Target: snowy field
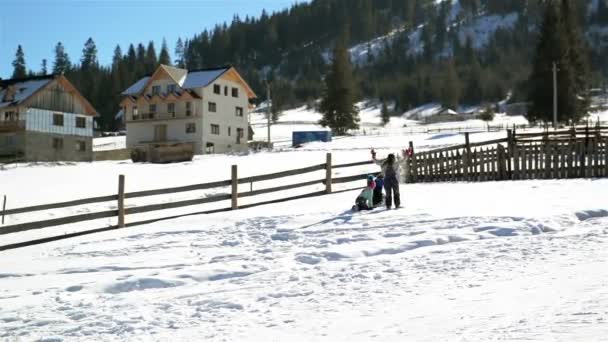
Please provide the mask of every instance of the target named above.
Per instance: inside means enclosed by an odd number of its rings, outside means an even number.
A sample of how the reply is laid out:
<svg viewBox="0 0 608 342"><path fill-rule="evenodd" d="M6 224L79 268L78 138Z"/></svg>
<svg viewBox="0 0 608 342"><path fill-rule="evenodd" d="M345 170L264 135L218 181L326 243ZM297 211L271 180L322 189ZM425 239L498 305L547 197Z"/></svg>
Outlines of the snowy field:
<svg viewBox="0 0 608 342"><path fill-rule="evenodd" d="M345 211L357 193L345 193L222 214L179 219L2 253L0 283L0 337L47 341L117 340L132 341L478 341L608 341L608 204L608 181L575 180L469 184L423 184L402 186L405 209L352 214Z"/></svg>
<svg viewBox="0 0 608 342"><path fill-rule="evenodd" d="M348 211L359 191L354 191L218 214L191 216L118 231L107 232L0 253L0 341L480 341L608 341L608 195L608 180L575 180L401 185L404 209L353 214ZM461 133L405 134L387 130L374 135L336 138L332 143L312 143L296 150L283 145L278 151L236 155L197 156L193 162L159 165L112 162L11 165L0 168L0 193L8 196L8 208L12 208L116 193L118 174L126 175L126 192L228 180L232 163L238 165L240 178L324 163L326 152L333 152L334 164L367 160L371 146L382 155L402 149L412 140L418 151L465 142ZM116 224L114 220L99 221L2 236L2 244ZM92 211L115 209L113 202L7 217L7 225ZM297 109L272 131L274 142L315 121ZM128 206L196 198L228 192L228 188L126 200ZM129 216L126 222L214 209L214 204ZM324 170L311 174L252 184L255 189L324 178ZM241 204L321 190L322 185L272 195L242 199ZM376 166L334 170L335 177L377 171ZM471 134L472 142L506 137L504 132ZM371 128L377 115L370 109L364 121ZM338 190L362 185L357 182L334 187ZM249 191L250 184L243 184L239 191Z"/></svg>

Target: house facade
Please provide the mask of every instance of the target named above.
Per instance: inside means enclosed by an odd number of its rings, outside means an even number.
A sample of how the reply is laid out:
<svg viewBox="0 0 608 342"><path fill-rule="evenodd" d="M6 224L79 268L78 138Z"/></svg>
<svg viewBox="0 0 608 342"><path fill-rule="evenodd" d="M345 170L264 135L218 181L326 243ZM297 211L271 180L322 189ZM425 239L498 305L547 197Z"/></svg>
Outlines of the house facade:
<svg viewBox="0 0 608 342"><path fill-rule="evenodd" d="M159 143L192 143L196 154L205 154L247 151L248 147L249 122L248 121L249 99L255 98L255 94L234 68L228 67L190 71L183 69L162 65L150 76L142 78L122 93L124 98L120 105L127 132L127 147L131 148Z"/></svg>
<svg viewBox="0 0 608 342"><path fill-rule="evenodd" d="M94 117L98 115L95 109L91 105L63 75L49 75L20 79L0 80L0 161L89 161L93 159L92 145L94 122Z"/></svg>

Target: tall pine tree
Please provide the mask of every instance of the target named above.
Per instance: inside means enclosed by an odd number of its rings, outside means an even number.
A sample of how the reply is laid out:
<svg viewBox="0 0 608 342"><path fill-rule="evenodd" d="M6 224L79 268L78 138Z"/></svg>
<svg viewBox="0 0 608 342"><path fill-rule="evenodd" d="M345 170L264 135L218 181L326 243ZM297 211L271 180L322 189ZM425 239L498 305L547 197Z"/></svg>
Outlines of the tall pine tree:
<svg viewBox="0 0 608 342"><path fill-rule="evenodd" d="M161 64L168 65L170 66L172 64L168 49L167 44L165 39L163 39L161 50L159 57L158 63Z"/></svg>
<svg viewBox="0 0 608 342"><path fill-rule="evenodd" d="M153 41L150 41L146 50L144 62L145 70L146 74L149 74L154 72L155 71L158 64L157 56L154 45Z"/></svg>
<svg viewBox="0 0 608 342"><path fill-rule="evenodd" d="M561 0L561 11L564 30L567 35L567 60L570 69L572 69L574 79L572 89L578 98L573 98L572 109L572 119L577 122L586 115L589 108L590 101L587 96L590 76L589 69L589 53L587 48L586 39L582 32L578 19L578 7L574 4L572 0Z"/></svg>
<svg viewBox="0 0 608 342"><path fill-rule="evenodd" d="M58 42L55 48L55 59L53 65L53 74L61 74L65 73L69 71L71 67L71 63L68 55L64 47L61 42Z"/></svg>
<svg viewBox="0 0 608 342"><path fill-rule="evenodd" d="M325 79L325 89L320 106L320 110L323 116L319 123L324 127L330 127L336 135L343 135L350 129L358 129L359 115L355 103L356 92L355 83L349 53L342 43L338 43L333 52L332 64L331 65ZM347 38L342 40L346 42Z"/></svg>
<svg viewBox="0 0 608 342"><path fill-rule="evenodd" d="M99 64L98 65L97 52L96 44L95 44L92 38L89 38L85 43L85 45L82 51L83 54L81 60L81 69L84 71L89 71L98 68Z"/></svg>
<svg viewBox="0 0 608 342"><path fill-rule="evenodd" d="M184 61L185 55L185 46L180 36L177 41L175 49L175 58L176 56L175 62L175 66L179 68L185 68L185 59Z"/></svg>
<svg viewBox="0 0 608 342"><path fill-rule="evenodd" d="M387 105L385 101L382 102L381 113L381 118L383 126L386 126L390 121L390 114Z"/></svg>
<svg viewBox="0 0 608 342"><path fill-rule="evenodd" d="M12 63L12 65L14 69L12 76L12 78L24 78L27 76L27 72L24 53L21 45L18 45L17 51L16 52L15 59Z"/></svg>
<svg viewBox="0 0 608 342"><path fill-rule="evenodd" d="M583 39L577 26L573 8L568 1L551 0L547 2L533 67L529 80L529 100L531 104L528 113L528 120L533 121L553 122L553 63L557 65L558 118L558 122L577 122L586 114L587 102L584 98L586 90L586 76L577 77L578 73L586 75L587 67L581 43L574 40Z"/></svg>
<svg viewBox="0 0 608 342"><path fill-rule="evenodd" d="M47 59L43 59L41 65L41 75L46 75L48 74Z"/></svg>
<svg viewBox="0 0 608 342"><path fill-rule="evenodd" d="M441 90L441 104L444 108L448 108L456 110L459 103L461 90L460 81L457 73L453 61L448 61L445 68L444 79Z"/></svg>

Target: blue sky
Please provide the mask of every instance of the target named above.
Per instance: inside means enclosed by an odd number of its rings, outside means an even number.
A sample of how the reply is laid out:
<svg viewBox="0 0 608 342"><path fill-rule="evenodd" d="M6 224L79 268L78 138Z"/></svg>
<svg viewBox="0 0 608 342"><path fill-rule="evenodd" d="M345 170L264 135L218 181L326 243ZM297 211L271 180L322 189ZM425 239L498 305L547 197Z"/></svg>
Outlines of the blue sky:
<svg viewBox="0 0 608 342"><path fill-rule="evenodd" d="M230 22L236 13L243 19L246 15L258 17L264 8L269 13L287 8L296 2L303 3L307 0L113 0L0 0L0 78L10 78L13 70L12 65L17 47L21 43L25 53L27 68L38 72L41 68L42 59L46 57L50 70L54 56L54 47L60 40L66 48L72 62L79 62L85 41L91 36L97 45L99 61L105 65L109 64L116 44L120 44L124 54L129 44L143 42L146 46L150 39L154 41L158 53L164 37L167 41L172 58L177 37L189 38L207 28L212 28L216 23Z"/></svg>

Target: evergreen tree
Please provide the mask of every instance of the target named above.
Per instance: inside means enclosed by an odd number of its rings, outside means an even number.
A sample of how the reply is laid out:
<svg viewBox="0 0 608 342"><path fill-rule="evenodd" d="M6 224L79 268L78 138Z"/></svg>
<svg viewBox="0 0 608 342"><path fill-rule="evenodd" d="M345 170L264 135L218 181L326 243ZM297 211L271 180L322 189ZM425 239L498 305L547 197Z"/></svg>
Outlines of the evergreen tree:
<svg viewBox="0 0 608 342"><path fill-rule="evenodd" d="M460 98L460 82L453 61L448 61L445 68L443 84L441 90L441 96L440 100L441 104L444 108L448 108L456 110L458 106Z"/></svg>
<svg viewBox="0 0 608 342"><path fill-rule="evenodd" d="M185 49L184 44L180 36L177 41L175 49L175 58L176 56L175 62L175 66L179 68L185 68Z"/></svg>
<svg viewBox="0 0 608 342"><path fill-rule="evenodd" d="M559 68L557 73L558 83L558 122L577 121L585 114L585 101L581 101L578 97L584 95L585 89L581 89L583 81L577 81L576 73L580 71L575 69L580 61L572 63L579 58L571 56L578 54L576 45L570 45L570 33L565 31L574 29L565 23L568 19L563 12L564 8L560 11L559 2L554 0L547 3L536 52L533 69L529 79L529 99L531 106L528 112L528 120L533 121L553 122L553 62ZM580 72L585 73L583 68Z"/></svg>
<svg viewBox="0 0 608 342"><path fill-rule="evenodd" d="M81 69L84 71L88 71L96 68L99 66L97 56L97 49L95 44L92 38L89 38L86 42L82 52L83 54L81 60Z"/></svg>
<svg viewBox="0 0 608 342"><path fill-rule="evenodd" d="M359 120L357 109L354 104L356 94L355 85L349 53L342 43L339 43L333 51L332 65L325 79L325 91L320 106L320 110L323 116L319 123L324 127L330 127L335 134L339 135L343 135L350 129L357 129Z"/></svg>
<svg viewBox="0 0 608 342"><path fill-rule="evenodd" d="M71 67L71 63L68 55L64 47L61 42L58 42L55 48L55 58L53 66L53 74L61 74L65 73L69 71Z"/></svg>
<svg viewBox="0 0 608 342"><path fill-rule="evenodd" d="M473 56L473 61L469 68L468 77L466 80L466 84L463 96L463 103L470 105L480 104L484 98L484 90L483 86L482 75L483 75L481 66L477 58Z"/></svg>
<svg viewBox="0 0 608 342"><path fill-rule="evenodd" d="M43 59L41 65L41 75L47 75L48 73L47 63L47 59Z"/></svg>
<svg viewBox="0 0 608 342"><path fill-rule="evenodd" d="M155 71L158 64L157 57L153 41L150 41L146 50L144 62L145 72L147 74L149 74Z"/></svg>
<svg viewBox="0 0 608 342"><path fill-rule="evenodd" d="M386 126L390 121L390 114L387 105L385 101L382 102L381 113L381 118L383 126Z"/></svg>
<svg viewBox="0 0 608 342"><path fill-rule="evenodd" d="M145 74L149 74L151 72L146 71L146 49L142 43L139 43L137 47L136 53L135 74L139 76L138 77Z"/></svg>
<svg viewBox="0 0 608 342"><path fill-rule="evenodd" d="M122 49L121 49L120 45L117 45L115 48L112 61L112 70L117 70L117 69L120 65L122 63L123 59Z"/></svg>
<svg viewBox="0 0 608 342"><path fill-rule="evenodd" d="M171 60L168 49L167 44L165 39L163 39L163 41L160 54L158 63L160 64L167 65L172 65Z"/></svg>
<svg viewBox="0 0 608 342"><path fill-rule="evenodd" d="M24 53L21 45L18 45L17 51L15 56L15 60L11 63L14 69L12 76L12 78L25 78L27 75L26 65L25 60Z"/></svg>
<svg viewBox="0 0 608 342"><path fill-rule="evenodd" d="M561 8L562 20L564 27L564 31L567 35L567 44L568 48L566 53L568 66L572 71L574 78L574 84L572 88L575 94L583 100L578 101L575 97L571 107L573 119L577 121L587 114L590 101L587 97L590 76L589 69L589 56L585 37L581 32L580 25L578 21L578 9L576 5L572 4L572 0L561 0Z"/></svg>

